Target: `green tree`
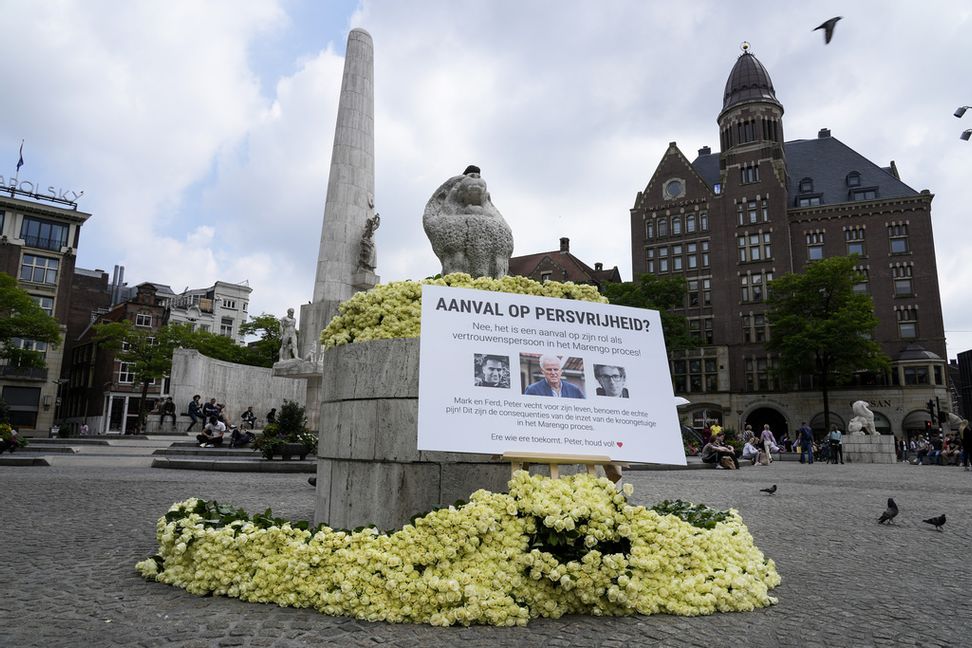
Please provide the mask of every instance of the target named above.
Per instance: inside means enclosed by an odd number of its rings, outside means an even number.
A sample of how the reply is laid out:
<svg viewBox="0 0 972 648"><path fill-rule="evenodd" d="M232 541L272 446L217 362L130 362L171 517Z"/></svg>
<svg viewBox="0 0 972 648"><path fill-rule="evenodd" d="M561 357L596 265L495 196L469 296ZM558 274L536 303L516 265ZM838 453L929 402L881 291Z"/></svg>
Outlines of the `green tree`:
<svg viewBox="0 0 972 648"><path fill-rule="evenodd" d="M687 318L683 315L671 311L684 306L688 285L683 277L659 277L649 274L642 274L636 282L610 283L606 284L605 293L611 304L657 310L660 314L664 338L668 352L690 348L701 344L700 340L690 334Z"/></svg>
<svg viewBox="0 0 972 648"><path fill-rule="evenodd" d="M789 273L776 278L770 285L768 300L768 320L771 326L771 337L766 346L769 351L779 354L778 371L784 379L792 380L804 375L813 376L820 387L823 402L825 430L830 428L829 390L831 385L843 384L859 371L884 371L889 367L889 360L872 336L878 322L870 295L855 292L853 286L864 279L854 268L855 257L835 257L811 263L802 274Z"/></svg>
<svg viewBox="0 0 972 648"><path fill-rule="evenodd" d="M280 339L280 324L278 318L270 314L264 313L258 316L251 316L251 321L244 323L240 326L240 333L245 336L252 335L258 335L259 339L244 348L244 362L253 366L271 367L279 359Z"/></svg>
<svg viewBox="0 0 972 648"><path fill-rule="evenodd" d="M60 342L60 327L56 319L46 314L30 295L19 287L15 278L8 274L0 272L0 358L6 359L11 366L35 367L45 367L44 353L19 348L11 341L16 338L35 340L56 347Z"/></svg>
<svg viewBox="0 0 972 648"><path fill-rule="evenodd" d="M143 430L145 426L147 393L152 380L161 380L169 375L171 371L173 350L179 347L191 347L193 333L187 325L166 325L155 331L136 327L129 321L96 324L93 328L96 343L101 347L114 352L119 360L130 363L134 382L141 385L141 393L138 415L138 429Z"/></svg>

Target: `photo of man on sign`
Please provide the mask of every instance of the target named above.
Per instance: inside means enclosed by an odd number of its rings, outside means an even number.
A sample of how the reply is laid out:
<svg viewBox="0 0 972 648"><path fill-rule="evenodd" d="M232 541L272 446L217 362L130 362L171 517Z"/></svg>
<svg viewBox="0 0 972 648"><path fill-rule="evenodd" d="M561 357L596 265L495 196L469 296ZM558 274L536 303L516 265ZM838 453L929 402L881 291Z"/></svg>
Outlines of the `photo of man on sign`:
<svg viewBox="0 0 972 648"><path fill-rule="evenodd" d="M583 378L583 361L579 358L563 358L548 352L541 355L537 359L542 378L524 388L524 395L584 399L585 397L583 389L564 379L565 367L569 364L573 371ZM525 364L529 367L532 354L521 354L521 367ZM528 369L527 376L531 375Z"/></svg>
<svg viewBox="0 0 972 648"><path fill-rule="evenodd" d="M626 373L624 367L618 366L594 364L594 369L595 377L600 386L596 390L596 395L621 398L628 398L629 394L625 385L626 379Z"/></svg>
<svg viewBox="0 0 972 648"><path fill-rule="evenodd" d="M509 388L510 384L509 357L490 354L474 354L474 367L475 385L480 387Z"/></svg>

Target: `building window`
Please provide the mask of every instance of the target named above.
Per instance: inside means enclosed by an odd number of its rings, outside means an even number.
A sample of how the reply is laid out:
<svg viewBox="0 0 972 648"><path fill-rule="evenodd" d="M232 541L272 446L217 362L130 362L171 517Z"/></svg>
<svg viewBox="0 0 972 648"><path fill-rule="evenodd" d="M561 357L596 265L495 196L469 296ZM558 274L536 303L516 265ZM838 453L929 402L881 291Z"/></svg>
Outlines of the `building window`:
<svg viewBox="0 0 972 648"><path fill-rule="evenodd" d="M247 312L248 308L248 302L244 301L242 304L242 310L243 312Z"/></svg>
<svg viewBox="0 0 972 648"><path fill-rule="evenodd" d="M49 316L53 317L54 299L50 297L33 295L31 296L37 305Z"/></svg>
<svg viewBox="0 0 972 648"><path fill-rule="evenodd" d="M913 280L912 278L913 268L912 264L891 265L894 289L894 294L896 297L909 296L913 296Z"/></svg>
<svg viewBox="0 0 972 648"><path fill-rule="evenodd" d="M654 273L655 269L654 256L654 249L650 248L646 248L646 258L645 271L648 273ZM546 278L542 277L542 281L548 280L550 276L550 273L546 273Z"/></svg>
<svg viewBox="0 0 972 648"><path fill-rule="evenodd" d="M757 273L749 273L740 276L740 293L741 301L745 303L759 303L763 301L766 295L768 283L773 279L773 272L759 272Z"/></svg>
<svg viewBox="0 0 972 648"><path fill-rule="evenodd" d="M32 217L24 217L21 229L21 237L27 246L32 247L58 251L67 244L69 227L65 225Z"/></svg>
<svg viewBox="0 0 972 648"><path fill-rule="evenodd" d="M701 212L699 216L700 226L700 231L709 231L709 225L708 216L707 212Z"/></svg>
<svg viewBox="0 0 972 648"><path fill-rule="evenodd" d="M668 272L669 265L669 261L668 256L669 250L667 246L663 246L658 249L658 272Z"/></svg>
<svg viewBox="0 0 972 648"><path fill-rule="evenodd" d="M769 232L760 232L758 233L744 234L737 237L738 258L740 262L767 260L771 258L771 236Z"/></svg>
<svg viewBox="0 0 972 648"><path fill-rule="evenodd" d="M118 383L125 384L130 384L134 382L134 368L133 363L123 362L119 362Z"/></svg>
<svg viewBox="0 0 972 648"><path fill-rule="evenodd" d="M849 187L859 187L861 183L861 176L859 172L853 171L846 176L846 185Z"/></svg>
<svg viewBox="0 0 972 648"><path fill-rule="evenodd" d="M772 363L768 358L762 357L760 358L747 358L745 361L746 383L746 389L751 392L758 391L767 391L776 388L776 381L771 375Z"/></svg>
<svg viewBox="0 0 972 648"><path fill-rule="evenodd" d="M902 339L912 339L917 337L917 323L918 317L917 308L913 307L904 307L897 310L897 316L899 335Z"/></svg>
<svg viewBox="0 0 972 648"><path fill-rule="evenodd" d="M810 178L804 178L800 180L798 189L799 193L809 193L813 192L813 180Z"/></svg>
<svg viewBox="0 0 972 648"><path fill-rule="evenodd" d="M765 342L768 338L768 328L766 322L766 318L764 314L743 315L743 333L744 341L748 343L757 342Z"/></svg>
<svg viewBox="0 0 972 648"><path fill-rule="evenodd" d="M918 366L916 367L904 367L903 371L904 375L904 385L923 385L930 384L929 377L928 368L924 366Z"/></svg>
<svg viewBox="0 0 972 648"><path fill-rule="evenodd" d="M797 201L796 206L802 208L808 207L817 206L821 205L821 196L818 195L814 196L797 197Z"/></svg>
<svg viewBox="0 0 972 648"><path fill-rule="evenodd" d="M21 265L20 278L22 281L52 285L56 285L59 266L59 260L57 259L37 256L24 253Z"/></svg>
<svg viewBox="0 0 972 648"><path fill-rule="evenodd" d="M701 241L702 257L702 267L707 268L710 266L709 253L709 241Z"/></svg>
<svg viewBox="0 0 972 648"><path fill-rule="evenodd" d="M745 166L740 168L741 178L741 184L751 184L759 181L759 168L756 164L752 166Z"/></svg>
<svg viewBox="0 0 972 648"><path fill-rule="evenodd" d="M673 245L671 249L672 259L672 271L681 271L683 268L683 260L682 256L683 246L681 245Z"/></svg>
<svg viewBox="0 0 972 648"><path fill-rule="evenodd" d="M19 338L10 338L11 344L14 348L41 353L41 354L46 353L48 346L46 342L29 339Z"/></svg>
<svg viewBox="0 0 972 648"><path fill-rule="evenodd" d="M713 190L716 195L721 194L721 183L715 183L713 187Z"/></svg>
<svg viewBox="0 0 972 648"><path fill-rule="evenodd" d="M865 231L863 227L847 227L844 231L847 255L857 254L861 256L865 255L864 246L864 239Z"/></svg>
<svg viewBox="0 0 972 648"><path fill-rule="evenodd" d="M705 278L702 280L703 296L703 306L711 306L711 278Z"/></svg>
<svg viewBox="0 0 972 648"><path fill-rule="evenodd" d="M650 219L646 221L646 239L654 239L654 220Z"/></svg>
<svg viewBox="0 0 972 648"><path fill-rule="evenodd" d="M855 190L851 192L851 200L856 201L873 200L877 199L877 190L874 188L863 189Z"/></svg>
<svg viewBox="0 0 972 648"><path fill-rule="evenodd" d="M718 379L717 362L715 358L692 358L690 359L677 359L672 362L672 373L675 385L675 391L680 393L693 392L715 392L718 388ZM693 332L704 331L704 325L699 324L700 320L690 320L690 328Z"/></svg>
<svg viewBox="0 0 972 648"><path fill-rule="evenodd" d="M657 224L657 233L659 237L664 237L668 236L668 220L665 218L659 218Z"/></svg>
<svg viewBox="0 0 972 648"><path fill-rule="evenodd" d="M230 337L232 337L233 333L233 319L225 317L221 319L220 330L220 335Z"/></svg>
<svg viewBox="0 0 972 648"><path fill-rule="evenodd" d="M687 281L688 297L688 301L687 303L688 307L698 307L700 303L699 287L700 283L697 279Z"/></svg>
<svg viewBox="0 0 972 648"><path fill-rule="evenodd" d="M853 286L853 292L860 294L865 294L868 292L869 280L869 272L867 267L860 266L853 269L859 274L858 281Z"/></svg>
<svg viewBox="0 0 972 648"><path fill-rule="evenodd" d="M223 299L223 308L228 309L237 310L237 304L235 299Z"/></svg>
<svg viewBox="0 0 972 648"><path fill-rule="evenodd" d="M677 235L681 235L682 231L682 221L680 217L676 216L672 217L671 232L673 236Z"/></svg>
<svg viewBox="0 0 972 648"><path fill-rule="evenodd" d="M696 225L697 220L695 214L686 215L685 223L685 227L686 233L695 233L697 228Z"/></svg>
<svg viewBox="0 0 972 648"><path fill-rule="evenodd" d="M824 232L811 232L806 234L806 238L808 255L808 260L819 260L823 258Z"/></svg>
<svg viewBox="0 0 972 648"><path fill-rule="evenodd" d="M698 248L698 244L693 242L686 245L686 264L688 269L696 269L698 266L698 256L697 252Z"/></svg>
<svg viewBox="0 0 972 648"><path fill-rule="evenodd" d="M150 314L138 313L136 316L135 325L141 327L152 327L152 317Z"/></svg>
<svg viewBox="0 0 972 648"><path fill-rule="evenodd" d="M888 225L888 231L891 254L903 254L908 253L910 248L909 243L908 225L904 223Z"/></svg>

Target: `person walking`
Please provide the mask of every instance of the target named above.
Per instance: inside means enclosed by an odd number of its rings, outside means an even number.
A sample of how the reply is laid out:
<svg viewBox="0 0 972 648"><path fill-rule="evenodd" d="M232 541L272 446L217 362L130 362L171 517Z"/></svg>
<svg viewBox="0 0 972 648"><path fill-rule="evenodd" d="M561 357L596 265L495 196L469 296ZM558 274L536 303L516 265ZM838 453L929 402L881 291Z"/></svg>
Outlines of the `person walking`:
<svg viewBox="0 0 972 648"><path fill-rule="evenodd" d="M843 465L842 444L842 433L836 425L832 425L832 428L828 436L830 447L830 463L837 464L839 458L839 463Z"/></svg>
<svg viewBox="0 0 972 648"><path fill-rule="evenodd" d="M962 443L963 451L963 465L965 470L969 471L972 464L972 436L972 426L970 426L967 420L963 419L959 425L959 432Z"/></svg>
<svg viewBox="0 0 972 648"><path fill-rule="evenodd" d="M767 463L772 463L772 451L778 450L776 439L768 424L764 424L760 437L767 460Z"/></svg>
<svg viewBox="0 0 972 648"><path fill-rule="evenodd" d="M808 461L806 462L810 464L814 463L813 454L813 445L814 441L812 429L808 425L806 421L803 421L801 426L798 430L798 437L800 441L801 450L800 455L800 464L805 463L805 457Z"/></svg>

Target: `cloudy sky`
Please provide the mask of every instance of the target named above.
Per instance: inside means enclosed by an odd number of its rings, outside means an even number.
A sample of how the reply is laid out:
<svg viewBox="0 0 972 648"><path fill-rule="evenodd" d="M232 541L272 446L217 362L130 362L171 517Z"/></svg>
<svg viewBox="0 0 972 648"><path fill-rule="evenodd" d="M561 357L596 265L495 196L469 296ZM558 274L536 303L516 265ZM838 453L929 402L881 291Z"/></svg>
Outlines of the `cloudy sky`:
<svg viewBox="0 0 972 648"><path fill-rule="evenodd" d="M21 179L81 192L79 208L94 214L83 228L78 265L108 270L124 264L129 284L152 281L182 288L246 280L253 289L250 311L280 313L311 298L346 36L350 27L364 27L374 36L376 64L376 203L383 225L376 236L382 280L426 277L440 269L420 225L424 205L437 185L472 162L481 167L495 203L515 231L516 255L555 249L561 236L570 237L572 251L590 264L599 260L631 277L628 211L672 140L691 158L702 145L718 146L717 117L726 78L745 39L768 69L785 110L786 139L813 138L821 127L873 161L896 164L906 184L936 193L932 209L949 355L972 348L972 277L967 220L972 197L972 145L957 136L972 125L972 110L960 121L951 114L958 105L972 104L972 5L965 2L744 3L712 2L383 1L319 0L180 1L0 0L3 95L0 117L0 177L13 176L21 139L25 141ZM844 16L829 47L812 28L832 15Z"/></svg>

